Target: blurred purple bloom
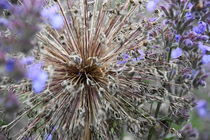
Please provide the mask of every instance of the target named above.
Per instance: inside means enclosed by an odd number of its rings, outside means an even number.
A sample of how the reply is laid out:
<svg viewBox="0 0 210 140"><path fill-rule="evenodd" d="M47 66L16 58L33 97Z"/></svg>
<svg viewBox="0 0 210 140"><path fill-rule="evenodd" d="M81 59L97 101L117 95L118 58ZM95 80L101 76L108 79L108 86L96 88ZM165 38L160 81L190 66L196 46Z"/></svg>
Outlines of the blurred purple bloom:
<svg viewBox="0 0 210 140"><path fill-rule="evenodd" d="M35 60L34 57L30 56L22 59L21 60L20 62L24 65L31 65L34 61Z"/></svg>
<svg viewBox="0 0 210 140"><path fill-rule="evenodd" d="M200 34L204 33L206 31L207 27L206 23L201 21L200 21L197 26L194 27L193 30L195 33Z"/></svg>
<svg viewBox="0 0 210 140"><path fill-rule="evenodd" d="M133 63L134 62L137 62L145 58L139 57L136 58L132 58Z"/></svg>
<svg viewBox="0 0 210 140"><path fill-rule="evenodd" d="M193 19L193 17L192 13L188 12L185 14L186 19L188 20Z"/></svg>
<svg viewBox="0 0 210 140"><path fill-rule="evenodd" d="M202 60L203 64L206 64L210 62L210 55L203 55Z"/></svg>
<svg viewBox="0 0 210 140"><path fill-rule="evenodd" d="M44 71L41 68L42 65L39 62L38 64L34 64L30 65L29 66L27 69L27 75L26 73L28 80L29 78L32 82L32 87L35 92L35 93L39 93L44 90L46 82L48 78L48 74Z"/></svg>
<svg viewBox="0 0 210 140"><path fill-rule="evenodd" d="M197 129L194 129L191 124L185 124L187 125L183 125L185 126L180 130L179 131L181 134L183 138L183 140L188 140L186 139L190 140L193 140L198 139L199 134Z"/></svg>
<svg viewBox="0 0 210 140"><path fill-rule="evenodd" d="M194 6L190 1L187 6L188 9L192 9L193 5Z"/></svg>
<svg viewBox="0 0 210 140"><path fill-rule="evenodd" d="M11 7L11 6L8 1L9 0L0 0L0 9L10 9Z"/></svg>
<svg viewBox="0 0 210 140"><path fill-rule="evenodd" d="M127 60L123 60L121 61L117 61L117 64L124 64L128 62Z"/></svg>
<svg viewBox="0 0 210 140"><path fill-rule="evenodd" d="M181 35L175 35L175 39L178 43L180 41L181 37Z"/></svg>
<svg viewBox="0 0 210 140"><path fill-rule="evenodd" d="M44 136L44 140L52 140L53 137L52 134L47 134Z"/></svg>
<svg viewBox="0 0 210 140"><path fill-rule="evenodd" d="M196 110L198 114L201 118L206 118L210 117L210 115L208 109L208 105L207 101L203 100L199 100L197 103L196 108Z"/></svg>
<svg viewBox="0 0 210 140"><path fill-rule="evenodd" d="M8 20L4 18L0 18L0 26L3 25L3 26L7 26L9 23L9 21Z"/></svg>
<svg viewBox="0 0 210 140"><path fill-rule="evenodd" d="M5 68L7 72L11 72L14 71L15 67L15 60L13 59L9 59L6 61Z"/></svg>
<svg viewBox="0 0 210 140"><path fill-rule="evenodd" d="M142 59L145 59L145 55L144 51L143 51L139 49L138 52L141 56L138 58Z"/></svg>
<svg viewBox="0 0 210 140"><path fill-rule="evenodd" d="M180 57L182 54L182 49L181 48L177 48L173 50L172 50L171 54L171 58L175 58L173 59Z"/></svg>
<svg viewBox="0 0 210 140"><path fill-rule="evenodd" d="M202 44L204 43L199 42L198 45L199 49L203 52L201 53L205 54L207 50L208 51L210 52L210 47L205 45Z"/></svg>
<svg viewBox="0 0 210 140"><path fill-rule="evenodd" d="M132 58L133 63L134 62L137 62L141 60L145 59L145 55L144 51L143 51L139 49L138 48L138 53L141 55L135 58Z"/></svg>
<svg viewBox="0 0 210 140"><path fill-rule="evenodd" d="M202 36L197 37L203 41L205 41L209 40L209 36L205 35L200 35Z"/></svg>
<svg viewBox="0 0 210 140"><path fill-rule="evenodd" d="M48 23L54 28L57 29L61 29L63 27L64 23L62 16L59 14L58 15L58 10L59 10L58 6L55 5L49 8L43 9L41 13L42 17L47 19Z"/></svg>
<svg viewBox="0 0 210 140"><path fill-rule="evenodd" d="M150 0L147 4L146 8L148 12L154 12L154 11L156 8L159 1L160 0Z"/></svg>
<svg viewBox="0 0 210 140"><path fill-rule="evenodd" d="M193 43L190 39L186 39L185 41L184 39L184 44L189 47L190 47L194 44Z"/></svg>
<svg viewBox="0 0 210 140"><path fill-rule="evenodd" d="M62 16L58 14L56 14L50 18L49 19L49 23L56 29L61 29L62 28L64 24Z"/></svg>
<svg viewBox="0 0 210 140"><path fill-rule="evenodd" d="M123 59L129 59L131 57L129 55L125 53L125 54L122 55Z"/></svg>

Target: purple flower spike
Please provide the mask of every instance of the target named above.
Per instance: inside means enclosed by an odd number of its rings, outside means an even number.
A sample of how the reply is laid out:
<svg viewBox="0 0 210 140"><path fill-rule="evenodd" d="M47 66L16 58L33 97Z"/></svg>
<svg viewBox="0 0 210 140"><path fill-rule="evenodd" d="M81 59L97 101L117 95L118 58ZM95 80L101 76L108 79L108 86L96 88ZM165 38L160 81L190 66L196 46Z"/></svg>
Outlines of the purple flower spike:
<svg viewBox="0 0 210 140"><path fill-rule="evenodd" d="M9 21L8 20L4 18L0 18L0 25L7 26L9 25Z"/></svg>
<svg viewBox="0 0 210 140"><path fill-rule="evenodd" d="M173 50L172 50L171 54L171 58L175 59L176 58L180 57L182 54L182 49L181 48L177 48Z"/></svg>

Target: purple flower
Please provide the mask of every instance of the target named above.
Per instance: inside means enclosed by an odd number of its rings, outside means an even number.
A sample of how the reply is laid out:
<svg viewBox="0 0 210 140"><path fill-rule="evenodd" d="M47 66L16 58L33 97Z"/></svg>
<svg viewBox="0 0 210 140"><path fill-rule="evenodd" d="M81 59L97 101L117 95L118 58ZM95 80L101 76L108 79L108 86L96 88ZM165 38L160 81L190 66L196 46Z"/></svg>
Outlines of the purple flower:
<svg viewBox="0 0 210 140"><path fill-rule="evenodd" d="M44 136L44 140L52 140L53 138L52 134L47 134Z"/></svg>
<svg viewBox="0 0 210 140"><path fill-rule="evenodd" d="M203 55L202 60L203 64L206 64L210 62L210 55Z"/></svg>
<svg viewBox="0 0 210 140"><path fill-rule="evenodd" d="M14 71L15 67L16 63L15 65L15 60L13 59L9 59L6 61L5 68L7 72L11 72Z"/></svg>
<svg viewBox="0 0 210 140"><path fill-rule="evenodd" d="M178 43L180 41L181 37L181 35L175 35L175 39Z"/></svg>
<svg viewBox="0 0 210 140"><path fill-rule="evenodd" d="M123 60L121 61L117 61L117 64L124 64L128 62L127 60Z"/></svg>
<svg viewBox="0 0 210 140"><path fill-rule="evenodd" d="M209 118L210 116L210 114L208 110L208 103L204 100L199 100L197 103L196 110L198 114L201 118Z"/></svg>
<svg viewBox="0 0 210 140"><path fill-rule="evenodd" d="M30 56L30 57L23 58L20 62L24 65L31 65L34 61L35 60L34 57Z"/></svg>
<svg viewBox="0 0 210 140"><path fill-rule="evenodd" d="M0 18L0 25L6 26L10 23L9 22L8 20L4 18Z"/></svg>
<svg viewBox="0 0 210 140"><path fill-rule="evenodd" d="M62 28L64 24L62 16L58 14L56 14L50 18L49 19L49 23L56 29L61 29Z"/></svg>
<svg viewBox="0 0 210 140"><path fill-rule="evenodd" d="M64 22L62 17L59 13L58 15L58 10L59 10L58 6L53 6L49 8L47 8L42 10L41 14L43 18L47 19L47 21L52 27L56 29L60 29L64 26Z"/></svg>
<svg viewBox="0 0 210 140"><path fill-rule="evenodd" d="M205 35L200 35L202 36L197 37L203 41L205 41L209 40L209 36Z"/></svg>
<svg viewBox="0 0 210 140"><path fill-rule="evenodd" d="M146 8L148 12L154 12L154 11L156 8L159 1L160 0L150 0L147 4Z"/></svg>
<svg viewBox="0 0 210 140"><path fill-rule="evenodd" d="M201 21L200 21L197 26L194 27L193 30L195 33L200 34L204 33L206 31L207 27L206 23Z"/></svg>
<svg viewBox="0 0 210 140"><path fill-rule="evenodd" d="M193 19L192 13L188 12L185 14L186 19L188 20Z"/></svg>
<svg viewBox="0 0 210 140"><path fill-rule="evenodd" d="M124 58L122 59L129 59L131 57L129 55L125 53L125 55L124 53L122 57Z"/></svg>
<svg viewBox="0 0 210 140"><path fill-rule="evenodd" d="M190 2L189 2L187 6L188 9L192 9L194 5Z"/></svg>
<svg viewBox="0 0 210 140"><path fill-rule="evenodd" d="M190 47L194 44L193 43L190 39L186 39L185 41L184 39L184 44L189 47Z"/></svg>
<svg viewBox="0 0 210 140"><path fill-rule="evenodd" d="M199 49L201 50L203 54L206 54L206 51L209 51L210 53L210 47L205 45L202 44L204 43L199 42L198 45Z"/></svg>
<svg viewBox="0 0 210 140"><path fill-rule="evenodd" d="M171 58L175 59L176 58L180 57L182 54L182 49L181 48L177 48L173 50L172 50L171 54Z"/></svg>
<svg viewBox="0 0 210 140"><path fill-rule="evenodd" d="M9 0L0 0L0 9L10 9L11 7L11 6L8 1Z"/></svg>
<svg viewBox="0 0 210 140"><path fill-rule="evenodd" d="M36 92L34 93L39 93L44 90L46 82L48 78L48 74L44 71L41 68L42 64L41 66L41 63L37 63L39 64L33 64L28 66L27 71L27 75L26 73L27 78L31 80L32 82L32 89Z"/></svg>

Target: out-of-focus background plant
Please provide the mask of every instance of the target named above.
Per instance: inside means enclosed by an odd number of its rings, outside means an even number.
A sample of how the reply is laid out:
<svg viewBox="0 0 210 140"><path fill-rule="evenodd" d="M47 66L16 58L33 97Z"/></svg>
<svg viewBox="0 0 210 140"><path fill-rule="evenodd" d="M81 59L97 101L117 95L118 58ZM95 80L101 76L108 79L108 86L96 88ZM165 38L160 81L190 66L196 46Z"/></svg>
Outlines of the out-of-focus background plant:
<svg viewBox="0 0 210 140"><path fill-rule="evenodd" d="M210 0L106 0L69 0L65 1L61 0L0 0L0 7L0 87L0 140L7 139L41 139L45 140L78 139L88 140L93 139L111 139L174 140L178 139L185 140L210 140L210 95L208 75L210 71L210 49L209 44Z"/></svg>

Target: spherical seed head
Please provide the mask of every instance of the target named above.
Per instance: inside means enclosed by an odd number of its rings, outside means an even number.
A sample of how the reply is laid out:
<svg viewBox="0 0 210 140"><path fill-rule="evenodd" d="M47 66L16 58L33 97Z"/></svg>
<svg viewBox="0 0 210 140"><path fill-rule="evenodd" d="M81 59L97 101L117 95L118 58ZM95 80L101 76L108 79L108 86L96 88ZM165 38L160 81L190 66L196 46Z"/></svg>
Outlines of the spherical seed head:
<svg viewBox="0 0 210 140"><path fill-rule="evenodd" d="M144 124L146 126L154 123L153 117L146 117L144 110L141 110L139 105L144 102L141 94L139 94L142 81L138 78L134 78L136 71L141 72L143 68L134 69L139 65L129 64L123 67L117 64L117 58L120 54L132 49L138 48L144 39L141 32L138 24L133 25L134 20L132 16L139 5L128 0L118 7L110 8L115 1L105 1L102 3L96 0L90 1L84 0L67 2L61 3L59 0L54 2L60 9L59 13L63 18L65 25L62 29L57 30L46 25L42 32L36 36L42 45L36 57L44 62L45 68L52 67L49 71L49 79L47 89L42 93L37 96L36 100L32 100L33 106L42 106L41 110L33 107L35 119L29 123L29 127L24 132L18 139L20 139L38 129L50 131L52 126L57 128L59 135L61 135L66 139L71 138L89 140L87 139L109 138L111 139L118 134L123 123L130 126L129 129L139 135L144 131L137 130L133 131L133 127L141 128ZM111 128L115 132L110 131Z"/></svg>

